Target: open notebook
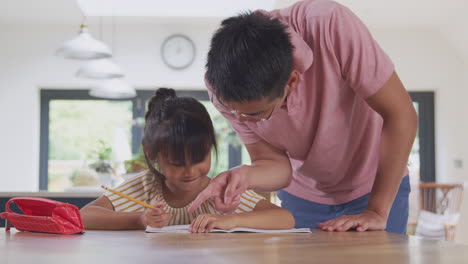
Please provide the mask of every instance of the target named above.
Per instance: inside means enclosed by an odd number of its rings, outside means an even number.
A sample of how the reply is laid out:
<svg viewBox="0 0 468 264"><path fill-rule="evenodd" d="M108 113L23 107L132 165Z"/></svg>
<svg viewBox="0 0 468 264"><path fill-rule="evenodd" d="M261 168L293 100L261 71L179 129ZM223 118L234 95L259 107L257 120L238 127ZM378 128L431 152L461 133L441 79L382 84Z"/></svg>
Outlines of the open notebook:
<svg viewBox="0 0 468 264"><path fill-rule="evenodd" d="M213 229L210 233L231 233L236 232L259 233L271 233L275 234L282 233L311 233L311 230L308 228L298 228L279 230L275 230L257 229L237 227L229 230ZM161 228L154 228L149 226L146 228L146 232L151 233L191 233L188 231L189 225L174 225L172 226L168 226Z"/></svg>

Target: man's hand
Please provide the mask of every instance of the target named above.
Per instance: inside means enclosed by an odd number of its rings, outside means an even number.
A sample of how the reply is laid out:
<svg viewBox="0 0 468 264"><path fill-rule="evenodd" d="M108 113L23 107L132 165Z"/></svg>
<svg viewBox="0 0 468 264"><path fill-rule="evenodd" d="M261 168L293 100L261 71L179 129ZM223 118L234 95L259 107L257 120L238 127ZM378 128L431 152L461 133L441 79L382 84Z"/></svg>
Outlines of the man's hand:
<svg viewBox="0 0 468 264"><path fill-rule="evenodd" d="M215 207L218 212L228 213L235 211L238 207L240 203L240 195L246 191L248 187L248 184L246 175L244 165L219 174L210 184L207 188L200 193L189 208L188 211L191 213L195 211L202 203L211 198L214 198Z"/></svg>
<svg viewBox="0 0 468 264"><path fill-rule="evenodd" d="M387 218L382 216L375 212L371 210L367 209L363 213L354 215L347 215L318 224L319 228L325 231L337 231L341 232L349 230L354 229L358 231L375 230L384 230L386 227Z"/></svg>

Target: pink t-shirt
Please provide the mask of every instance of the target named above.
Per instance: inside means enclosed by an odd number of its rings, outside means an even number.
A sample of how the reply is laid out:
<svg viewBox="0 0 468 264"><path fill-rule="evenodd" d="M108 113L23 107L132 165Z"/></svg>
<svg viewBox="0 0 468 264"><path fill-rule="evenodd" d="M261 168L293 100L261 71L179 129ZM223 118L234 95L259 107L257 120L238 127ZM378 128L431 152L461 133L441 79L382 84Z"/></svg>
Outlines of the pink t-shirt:
<svg viewBox="0 0 468 264"><path fill-rule="evenodd" d="M394 71L394 67L390 59L379 46L363 23L347 8L335 2L324 0L309 0L299 2L288 8L269 12L257 10L278 19L287 25L294 48L294 67L302 73L298 86L288 95L286 103L266 121L254 122L238 122L233 114L218 109L231 123L238 135L246 145L263 140L277 148L285 151L289 158L293 169L292 183L285 190L294 195L313 202L332 205L346 203L370 192L375 178L378 164L383 119L367 105L365 99L377 92L386 82ZM212 89L207 82L210 94Z"/></svg>

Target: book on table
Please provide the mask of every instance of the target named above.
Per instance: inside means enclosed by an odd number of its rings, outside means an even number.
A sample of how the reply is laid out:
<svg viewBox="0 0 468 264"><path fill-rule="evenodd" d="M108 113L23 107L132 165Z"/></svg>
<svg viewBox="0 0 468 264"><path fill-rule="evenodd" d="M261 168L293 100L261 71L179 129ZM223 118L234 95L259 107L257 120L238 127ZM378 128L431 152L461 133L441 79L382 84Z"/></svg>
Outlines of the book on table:
<svg viewBox="0 0 468 264"><path fill-rule="evenodd" d="M239 227L228 230L218 229L214 229L209 233L269 233L273 234L288 233L311 233L311 230L308 228L304 228L282 229L278 230L264 229L258 229ZM161 228L154 228L147 225L146 232L149 233L189 233L189 225L171 225L173 226L168 226Z"/></svg>

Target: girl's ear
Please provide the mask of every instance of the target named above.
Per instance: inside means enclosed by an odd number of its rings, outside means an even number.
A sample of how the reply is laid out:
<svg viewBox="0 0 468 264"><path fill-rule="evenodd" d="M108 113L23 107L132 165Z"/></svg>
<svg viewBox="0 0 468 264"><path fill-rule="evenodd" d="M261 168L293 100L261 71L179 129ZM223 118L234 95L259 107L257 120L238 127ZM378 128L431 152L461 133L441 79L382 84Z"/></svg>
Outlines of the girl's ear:
<svg viewBox="0 0 468 264"><path fill-rule="evenodd" d="M158 158L157 157L155 158L152 160L151 159L153 166L154 164L155 168L159 170L160 168L160 163Z"/></svg>
<svg viewBox="0 0 468 264"><path fill-rule="evenodd" d="M148 150L144 149L143 151L145 156L148 160L152 158L151 154Z"/></svg>
<svg viewBox="0 0 468 264"><path fill-rule="evenodd" d="M147 150L143 150L144 152L145 158L147 163L150 163L157 166L158 168L156 169L159 169L159 163L157 157L153 160L153 159L152 155L153 156L151 152Z"/></svg>

